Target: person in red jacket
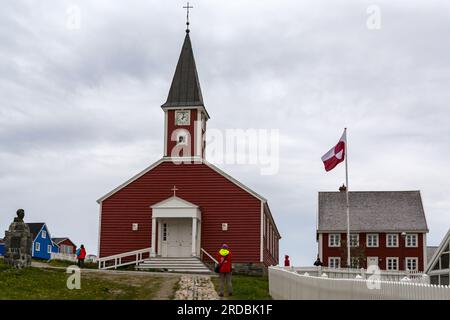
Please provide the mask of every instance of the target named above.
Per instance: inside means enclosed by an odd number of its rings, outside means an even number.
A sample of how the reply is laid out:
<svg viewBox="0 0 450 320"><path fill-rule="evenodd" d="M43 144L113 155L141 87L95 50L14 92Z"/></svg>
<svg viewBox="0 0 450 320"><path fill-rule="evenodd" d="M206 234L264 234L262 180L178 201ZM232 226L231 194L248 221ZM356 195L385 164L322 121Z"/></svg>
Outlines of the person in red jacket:
<svg viewBox="0 0 450 320"><path fill-rule="evenodd" d="M86 257L86 251L84 247L84 245L81 245L80 249L77 250L77 255L78 265L80 268L84 267L84 261Z"/></svg>
<svg viewBox="0 0 450 320"><path fill-rule="evenodd" d="M224 291L225 283L227 286L228 296L232 296L232 277L231 279L232 271L232 254L227 244L223 244L217 255L218 265L217 267L218 269L220 281L219 296L224 297Z"/></svg>

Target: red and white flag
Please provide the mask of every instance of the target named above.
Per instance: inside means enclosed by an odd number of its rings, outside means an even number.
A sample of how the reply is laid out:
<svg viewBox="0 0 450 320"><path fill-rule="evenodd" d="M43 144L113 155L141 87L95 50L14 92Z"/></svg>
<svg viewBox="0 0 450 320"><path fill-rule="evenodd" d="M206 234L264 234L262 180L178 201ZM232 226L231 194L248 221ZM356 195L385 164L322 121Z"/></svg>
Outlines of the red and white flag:
<svg viewBox="0 0 450 320"><path fill-rule="evenodd" d="M345 129L338 143L332 148L324 155L321 158L324 164L325 169L327 172L333 169L340 163L344 161L346 154L346 129Z"/></svg>

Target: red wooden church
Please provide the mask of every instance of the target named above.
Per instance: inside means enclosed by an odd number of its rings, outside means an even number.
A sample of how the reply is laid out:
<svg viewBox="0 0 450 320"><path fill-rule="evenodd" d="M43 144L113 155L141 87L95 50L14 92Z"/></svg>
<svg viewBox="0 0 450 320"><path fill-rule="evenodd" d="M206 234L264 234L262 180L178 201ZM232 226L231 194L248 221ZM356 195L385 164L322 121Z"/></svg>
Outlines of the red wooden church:
<svg viewBox="0 0 450 320"><path fill-rule="evenodd" d="M278 231L266 199L205 160L205 140L206 124L210 117L204 105L189 34L187 29L182 49L166 102L162 106L165 121L164 142L164 156L159 160L98 200L100 207L99 258L151 247L151 260L161 258L196 257L208 263L207 253L214 255L223 243L227 243L233 252L233 259L236 267L256 269L278 264L280 235Z"/></svg>

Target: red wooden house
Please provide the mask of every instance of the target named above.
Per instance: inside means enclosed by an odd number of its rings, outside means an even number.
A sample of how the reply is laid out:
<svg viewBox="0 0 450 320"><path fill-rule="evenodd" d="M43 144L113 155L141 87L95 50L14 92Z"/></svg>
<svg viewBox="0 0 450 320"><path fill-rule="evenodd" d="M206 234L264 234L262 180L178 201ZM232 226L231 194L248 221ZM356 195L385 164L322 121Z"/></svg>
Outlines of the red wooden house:
<svg viewBox="0 0 450 320"><path fill-rule="evenodd" d="M60 237L62 238L52 238L52 240L58 248L58 252L62 254L75 254L76 252L76 246L69 238L65 237Z"/></svg>
<svg viewBox="0 0 450 320"><path fill-rule="evenodd" d="M100 207L99 258L151 247L151 257L195 257L209 260L202 252L214 255L223 243L227 243L232 250L234 263L243 266L254 266L265 267L278 264L278 244L280 236L266 199L205 160L205 142L206 124L210 117L204 105L190 39L189 32L187 31L167 100L162 106L165 121L164 142L164 154L162 158L98 200Z"/></svg>
<svg viewBox="0 0 450 320"><path fill-rule="evenodd" d="M424 271L427 264L426 245L426 236L428 230L420 193L419 191L395 191L393 192L349 192L350 214L350 236L352 267L365 268L373 263L383 270L399 270ZM346 247L347 233L345 192L319 192L318 224L317 235L319 257L325 266L332 267L346 267Z"/></svg>

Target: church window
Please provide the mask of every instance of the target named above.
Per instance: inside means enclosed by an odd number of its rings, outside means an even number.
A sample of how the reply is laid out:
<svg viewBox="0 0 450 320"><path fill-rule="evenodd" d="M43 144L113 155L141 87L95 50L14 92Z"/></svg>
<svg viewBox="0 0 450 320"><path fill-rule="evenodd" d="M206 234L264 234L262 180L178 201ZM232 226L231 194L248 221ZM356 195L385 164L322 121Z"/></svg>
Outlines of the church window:
<svg viewBox="0 0 450 320"><path fill-rule="evenodd" d="M162 237L162 241L167 241L167 223L165 223L163 224Z"/></svg>

